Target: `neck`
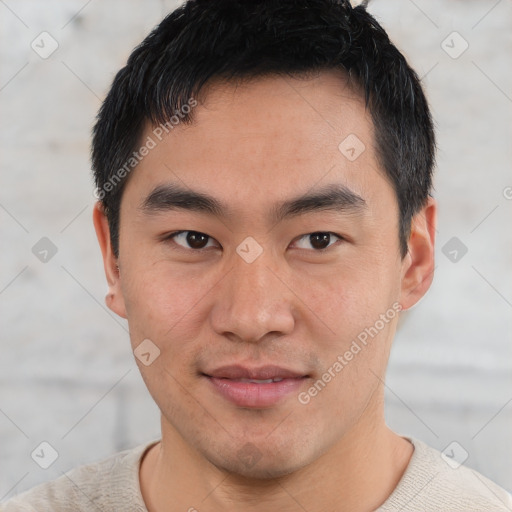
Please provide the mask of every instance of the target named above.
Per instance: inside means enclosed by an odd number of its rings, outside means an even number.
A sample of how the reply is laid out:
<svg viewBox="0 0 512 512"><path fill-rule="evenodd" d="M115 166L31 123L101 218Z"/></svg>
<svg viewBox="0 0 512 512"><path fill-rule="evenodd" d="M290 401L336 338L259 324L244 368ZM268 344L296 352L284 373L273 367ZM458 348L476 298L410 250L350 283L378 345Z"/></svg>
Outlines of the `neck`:
<svg viewBox="0 0 512 512"><path fill-rule="evenodd" d="M282 512L295 511L300 508L313 512L329 510L358 512L377 509L392 492L406 469L413 451L411 443L392 432L385 424L383 416L376 419L376 411L367 410L364 417L332 447L310 464L291 474L273 479L253 479L230 473L213 465L189 445L170 424L162 419L162 441L150 449L141 464L140 477L142 495L150 512L177 510L228 512L243 510L250 512L266 512L276 510Z"/></svg>

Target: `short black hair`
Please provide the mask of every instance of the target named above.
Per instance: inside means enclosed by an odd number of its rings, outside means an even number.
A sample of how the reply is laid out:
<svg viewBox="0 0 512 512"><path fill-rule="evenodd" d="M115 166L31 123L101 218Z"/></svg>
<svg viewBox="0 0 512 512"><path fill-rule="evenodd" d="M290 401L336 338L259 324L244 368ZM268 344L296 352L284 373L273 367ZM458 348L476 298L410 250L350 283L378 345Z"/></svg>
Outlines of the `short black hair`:
<svg viewBox="0 0 512 512"><path fill-rule="evenodd" d="M430 194L435 155L435 138L431 114L417 74L409 67L404 56L390 41L385 31L362 5L354 7L346 0L188 0L164 19L132 52L125 67L118 72L98 114L93 131L92 164L97 193L108 219L114 255L119 257L119 216L122 193L129 173L137 164L142 133L147 122L170 131L176 122L193 123L192 103L206 84L215 77L234 81L273 75L302 76L324 70L341 69L359 89L372 116L378 160L396 193L399 210L399 242L402 259L406 254L412 218L424 205Z"/></svg>

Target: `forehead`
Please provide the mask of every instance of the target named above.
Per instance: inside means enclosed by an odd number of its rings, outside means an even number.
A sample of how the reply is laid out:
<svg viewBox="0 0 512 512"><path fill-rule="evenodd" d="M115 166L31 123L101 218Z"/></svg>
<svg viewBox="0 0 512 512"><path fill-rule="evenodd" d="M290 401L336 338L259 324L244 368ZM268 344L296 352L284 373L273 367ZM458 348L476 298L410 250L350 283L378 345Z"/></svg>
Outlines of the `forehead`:
<svg viewBox="0 0 512 512"><path fill-rule="evenodd" d="M178 180L184 186L215 195L224 201L248 206L268 203L301 193L328 182L338 182L349 187L360 195L372 195L387 181L379 168L374 147L373 123L360 93L348 84L344 74L337 71L325 71L309 77L270 76L239 83L220 81L213 82L201 91L197 106L193 108L193 122L176 126L159 140L154 135L154 126L146 125L141 142L151 137L157 144L138 165L129 180L126 192L133 188L142 196L157 184Z"/></svg>
<svg viewBox="0 0 512 512"><path fill-rule="evenodd" d="M371 144L373 137L373 126L370 114L366 109L361 94L348 84L346 75L339 71L325 71L305 77L269 76L255 78L238 83L217 80L208 85L200 94L200 106L193 111L194 124L180 127L183 134L206 136L208 140L236 142L236 146L242 147L253 140L261 152L271 148L275 151L270 156L274 157L287 156L287 151L298 156L310 155L312 150L337 148L336 142L349 133L356 133ZM309 142L303 147L303 141Z"/></svg>

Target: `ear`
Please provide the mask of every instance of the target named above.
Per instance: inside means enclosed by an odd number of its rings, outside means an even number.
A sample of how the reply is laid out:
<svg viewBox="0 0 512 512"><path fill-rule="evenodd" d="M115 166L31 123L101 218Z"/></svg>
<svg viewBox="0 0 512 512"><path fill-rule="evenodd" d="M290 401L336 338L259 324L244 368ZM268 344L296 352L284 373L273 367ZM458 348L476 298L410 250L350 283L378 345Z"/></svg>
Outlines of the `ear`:
<svg viewBox="0 0 512 512"><path fill-rule="evenodd" d="M425 205L413 218L411 222L411 231L408 243L408 251L402 262L401 296L400 301L403 309L407 310L417 303L425 294L429 288L433 279L434 265L434 253L435 237L437 218L437 203L433 198L429 197Z"/></svg>
<svg viewBox="0 0 512 512"><path fill-rule="evenodd" d="M97 201L94 206L93 211L93 222L103 258L105 272L108 285L108 293L105 300L107 307L123 318L127 318L123 294L121 288L121 278L118 266L118 260L113 253L110 236L110 230L103 206L101 202Z"/></svg>

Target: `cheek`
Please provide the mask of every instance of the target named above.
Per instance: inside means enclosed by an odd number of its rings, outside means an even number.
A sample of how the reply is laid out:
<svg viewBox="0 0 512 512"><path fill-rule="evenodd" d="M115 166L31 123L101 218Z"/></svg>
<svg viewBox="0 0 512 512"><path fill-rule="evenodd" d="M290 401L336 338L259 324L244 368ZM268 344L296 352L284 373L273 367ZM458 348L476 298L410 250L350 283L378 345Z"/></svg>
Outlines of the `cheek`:
<svg viewBox="0 0 512 512"><path fill-rule="evenodd" d="M133 265L133 271L127 270L123 276L123 290L133 346L141 339L148 338L155 342L163 352L174 349L169 340L179 339L181 349L187 345L187 341L197 336L197 330L202 326L197 317L201 315L201 299L205 297L209 289L207 280L189 275L162 262L148 267Z"/></svg>
<svg viewBox="0 0 512 512"><path fill-rule="evenodd" d="M296 286L303 290L304 301L316 317L321 320L325 327L326 339L341 340L349 340L356 336L366 327L373 325L375 321L379 319L379 315L385 313L399 297L400 287L400 273L398 265L391 265L375 258L375 261L345 260L343 264L329 269L328 275L316 275L305 279L301 277L296 279Z"/></svg>
<svg viewBox="0 0 512 512"><path fill-rule="evenodd" d="M348 411L357 412L359 407L365 404L378 383L377 375L381 375L385 368L399 313L399 269L392 264L375 261L371 262L354 262L333 272L328 280L316 280L316 287L311 283L303 289L309 289L307 303L321 321L323 335L312 333L316 343L316 349L323 363L322 374L317 385L308 391L305 400L317 401L318 414L324 414L326 403L345 418Z"/></svg>
<svg viewBox="0 0 512 512"><path fill-rule="evenodd" d="M384 309L375 314L359 314L356 318L357 310L352 314L347 309L336 325L336 333L328 338L320 339L317 348L318 352L322 354L322 371L299 398L300 404L306 404L311 415L319 420L324 417L327 431L334 435L337 431L345 430L355 423L362 414L377 390L380 386L386 366L392 339L398 317L397 302L394 306Z"/></svg>
<svg viewBox="0 0 512 512"><path fill-rule="evenodd" d="M131 344L135 354L137 365L149 391L162 410L170 411L170 415L182 400L186 402L190 397L182 388L195 376L195 370L190 364L197 350L198 340L204 339L200 331L206 327L202 298L207 294L209 288L204 280L193 279L183 273L170 270L170 266L159 263L141 272L142 266L137 267L140 271L125 272L123 289L128 317ZM155 350L158 355L146 365L144 360L137 357L144 340L150 340L157 348L150 345L151 357ZM149 350L144 348L144 354Z"/></svg>

